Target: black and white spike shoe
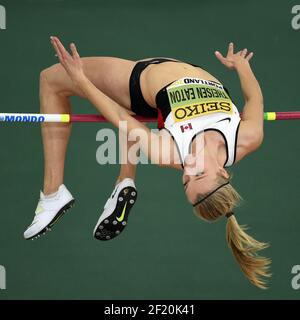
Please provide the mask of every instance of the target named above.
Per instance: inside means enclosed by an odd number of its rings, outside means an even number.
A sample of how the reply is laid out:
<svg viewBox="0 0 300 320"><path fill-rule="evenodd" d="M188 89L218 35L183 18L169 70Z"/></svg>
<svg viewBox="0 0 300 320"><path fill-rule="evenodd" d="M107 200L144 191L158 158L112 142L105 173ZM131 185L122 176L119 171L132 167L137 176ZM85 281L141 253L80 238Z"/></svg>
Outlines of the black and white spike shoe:
<svg viewBox="0 0 300 320"><path fill-rule="evenodd" d="M128 217L131 209L135 203L137 198L137 191L135 187L134 181L132 179L126 178L116 185L113 191L111 197L107 201L104 207L104 210L99 219L94 229L93 235L96 239L106 241L114 238L122 232L126 226L128 221Z"/></svg>

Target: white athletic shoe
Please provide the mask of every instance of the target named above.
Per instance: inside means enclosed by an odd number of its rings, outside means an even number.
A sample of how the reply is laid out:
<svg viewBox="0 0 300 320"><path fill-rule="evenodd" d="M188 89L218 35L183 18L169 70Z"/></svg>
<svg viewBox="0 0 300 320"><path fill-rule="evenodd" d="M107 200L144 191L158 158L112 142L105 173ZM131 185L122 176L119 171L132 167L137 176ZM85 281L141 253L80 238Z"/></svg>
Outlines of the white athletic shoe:
<svg viewBox="0 0 300 320"><path fill-rule="evenodd" d="M24 238L27 240L32 239L39 236L49 230L68 209L72 207L75 200L71 194L63 184L59 188L57 192L51 195L47 196L44 195L43 192L40 192L40 199L37 206L34 219L31 225L27 229L24 233Z"/></svg>
<svg viewBox="0 0 300 320"><path fill-rule="evenodd" d="M120 234L123 230L127 224L128 216L130 211L136 200L137 196L137 191L133 180L129 178L126 178L116 185L110 197L107 201L104 207L104 210L99 219L95 227L93 235L96 239L101 240L109 240L114 238Z"/></svg>

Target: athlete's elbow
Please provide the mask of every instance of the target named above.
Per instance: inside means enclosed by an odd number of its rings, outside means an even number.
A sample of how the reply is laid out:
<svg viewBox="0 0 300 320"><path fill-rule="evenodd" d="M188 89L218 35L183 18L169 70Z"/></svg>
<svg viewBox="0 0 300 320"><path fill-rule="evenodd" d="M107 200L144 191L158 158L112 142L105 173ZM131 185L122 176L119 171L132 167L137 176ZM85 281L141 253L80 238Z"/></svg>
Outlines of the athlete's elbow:
<svg viewBox="0 0 300 320"><path fill-rule="evenodd" d="M263 128L259 129L258 129L253 132L251 142L250 140L251 148L251 149L255 150L259 148L262 144L264 139L264 135Z"/></svg>
<svg viewBox="0 0 300 320"><path fill-rule="evenodd" d="M262 144L264 139L264 135L263 128L259 133L257 137L257 145L259 148Z"/></svg>

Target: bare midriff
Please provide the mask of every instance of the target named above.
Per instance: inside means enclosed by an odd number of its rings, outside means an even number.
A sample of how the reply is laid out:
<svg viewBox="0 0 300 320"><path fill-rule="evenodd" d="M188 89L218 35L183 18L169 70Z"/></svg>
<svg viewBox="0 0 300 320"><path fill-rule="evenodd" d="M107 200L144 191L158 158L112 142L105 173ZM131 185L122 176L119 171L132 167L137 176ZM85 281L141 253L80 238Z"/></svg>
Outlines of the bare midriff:
<svg viewBox="0 0 300 320"><path fill-rule="evenodd" d="M219 82L216 78L202 68L192 66L186 63L176 62L165 62L163 63L150 65L142 72L140 80L141 88L144 98L149 105L156 107L155 97L160 90L167 85L181 78L186 77L191 77L214 81Z"/></svg>

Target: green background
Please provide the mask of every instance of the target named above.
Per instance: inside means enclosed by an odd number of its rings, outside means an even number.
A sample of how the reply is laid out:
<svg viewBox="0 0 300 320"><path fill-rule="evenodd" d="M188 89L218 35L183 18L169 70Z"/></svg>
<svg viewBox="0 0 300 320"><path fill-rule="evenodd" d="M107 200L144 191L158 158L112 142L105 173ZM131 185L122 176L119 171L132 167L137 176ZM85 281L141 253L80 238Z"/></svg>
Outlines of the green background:
<svg viewBox="0 0 300 320"><path fill-rule="evenodd" d="M250 225L252 234L260 240L271 242L271 247L264 253L273 259L272 269L273 275L269 290L260 290L251 285L242 274L227 247L225 239L225 219L214 224L208 224L197 219L186 201L182 188L181 173L144 164L138 168L137 186L139 197L125 232L111 242L98 242L92 236L92 231L104 204L111 192L118 169L117 165L101 166L96 163L96 151L100 143L96 141L96 133L100 128L112 126L105 124L75 124L68 151L65 182L77 200L76 206L57 224L52 232L36 241L24 241L23 232L32 220L42 184L43 160L39 124L0 124L0 173L0 264L5 266L7 271L7 290L0 290L0 299L299 299L300 292L291 288L292 266L300 263L299 158L300 154L299 139L300 121L266 122L264 143L259 150L233 168L235 185L245 200L237 212L239 223ZM256 52L252 64L263 90L267 111L299 110L299 81L300 31L293 30L291 25L293 1L284 0L278 1L207 1L115 0L111 1L15 0L1 0L7 11L7 30L0 30L0 112L39 112L38 91L39 74L42 69L56 62L49 40L49 35L58 35L66 42L76 41L82 56L116 56L134 60L154 56L168 56L200 64L221 80L230 90L238 106L242 108L242 98L236 74L225 69L214 57L213 52L218 49L224 52L229 41L233 41L241 48L246 47ZM74 113L95 113L93 107L85 101L73 98Z"/></svg>

